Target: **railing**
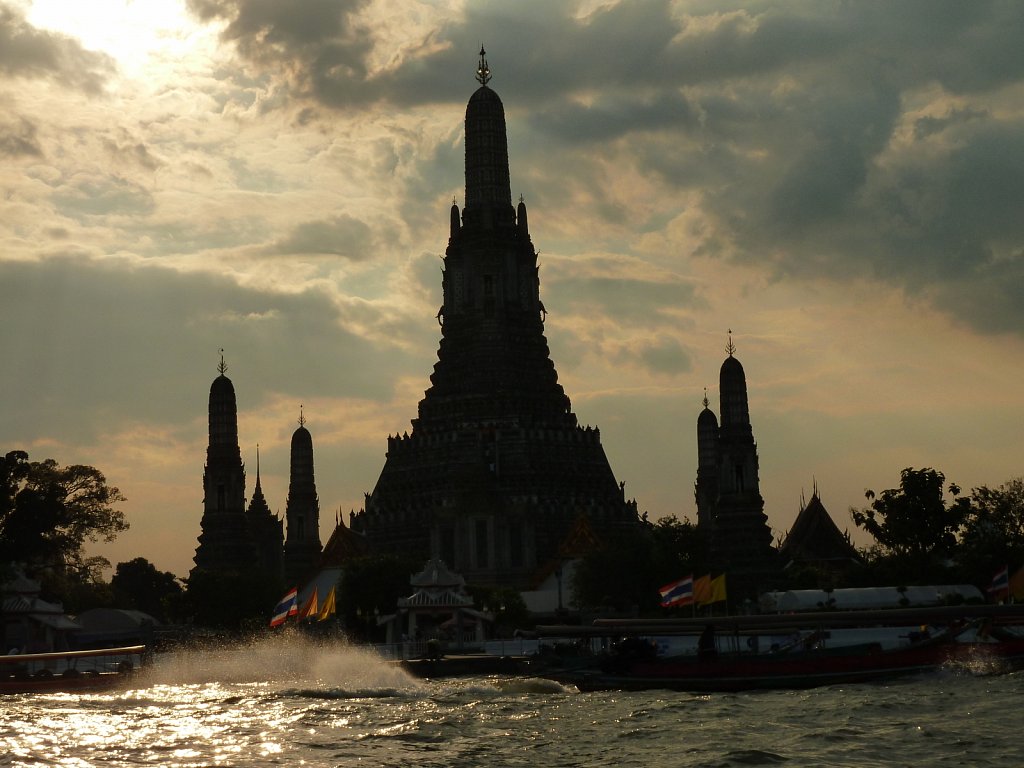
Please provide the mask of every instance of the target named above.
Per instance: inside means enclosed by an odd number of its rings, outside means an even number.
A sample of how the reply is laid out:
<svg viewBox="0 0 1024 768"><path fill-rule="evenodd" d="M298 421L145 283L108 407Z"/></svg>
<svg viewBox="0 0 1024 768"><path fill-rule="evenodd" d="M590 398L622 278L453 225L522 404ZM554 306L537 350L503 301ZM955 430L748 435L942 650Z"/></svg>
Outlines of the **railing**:
<svg viewBox="0 0 1024 768"><path fill-rule="evenodd" d="M146 646L139 645L105 649L23 654L12 654L0 656L0 679L11 677L38 677L46 675L64 675L89 673L94 674L132 671L140 666Z"/></svg>

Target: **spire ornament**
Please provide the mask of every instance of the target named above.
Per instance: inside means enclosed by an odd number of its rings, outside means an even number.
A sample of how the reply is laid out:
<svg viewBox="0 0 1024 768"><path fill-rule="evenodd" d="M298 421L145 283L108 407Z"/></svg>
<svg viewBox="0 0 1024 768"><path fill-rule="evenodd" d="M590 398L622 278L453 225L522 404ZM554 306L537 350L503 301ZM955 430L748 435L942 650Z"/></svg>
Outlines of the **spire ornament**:
<svg viewBox="0 0 1024 768"><path fill-rule="evenodd" d="M708 392L707 387L704 387L704 395L702 403L706 410L709 406Z"/></svg>
<svg viewBox="0 0 1024 768"><path fill-rule="evenodd" d="M220 361L217 369L220 374L224 375L227 369L224 357L224 349L222 348L219 350L220 354Z"/></svg>
<svg viewBox="0 0 1024 768"><path fill-rule="evenodd" d="M486 85L491 78L489 67L486 58L486 53L482 44L479 55L480 57L476 74L477 81L482 85Z"/></svg>
<svg viewBox="0 0 1024 768"><path fill-rule="evenodd" d="M303 409L303 405L300 403L300 417L298 421L300 427L304 427L306 421L304 415Z"/></svg>
<svg viewBox="0 0 1024 768"><path fill-rule="evenodd" d="M728 329L728 342L726 348L729 357L733 357L736 350L736 347L733 341L732 337L732 333L731 329Z"/></svg>

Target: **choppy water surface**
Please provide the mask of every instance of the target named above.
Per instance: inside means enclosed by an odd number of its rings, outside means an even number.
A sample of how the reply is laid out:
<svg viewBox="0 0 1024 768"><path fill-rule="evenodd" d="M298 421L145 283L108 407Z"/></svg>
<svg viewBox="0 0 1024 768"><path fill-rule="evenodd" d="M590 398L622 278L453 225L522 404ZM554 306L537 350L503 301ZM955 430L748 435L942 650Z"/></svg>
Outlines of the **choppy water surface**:
<svg viewBox="0 0 1024 768"><path fill-rule="evenodd" d="M813 690L701 695L660 691L583 694L543 680L497 678L419 681L355 648L317 646L298 640L274 640L219 652L180 653L160 660L125 690L101 693L8 696L0 699L0 766L351 766L772 766L1024 766L1018 700L1024 689L1024 673L980 677L960 670L884 684L841 686Z"/></svg>

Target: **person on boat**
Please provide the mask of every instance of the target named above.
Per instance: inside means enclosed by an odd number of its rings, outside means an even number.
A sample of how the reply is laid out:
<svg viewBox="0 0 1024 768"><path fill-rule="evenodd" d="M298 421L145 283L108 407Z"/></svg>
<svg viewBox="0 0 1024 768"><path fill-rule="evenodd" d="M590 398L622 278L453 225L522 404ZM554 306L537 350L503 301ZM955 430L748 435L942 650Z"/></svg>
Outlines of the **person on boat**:
<svg viewBox="0 0 1024 768"><path fill-rule="evenodd" d="M704 660L713 660L717 658L717 648L715 634L715 629L713 624L708 624L703 631L698 640L698 658Z"/></svg>

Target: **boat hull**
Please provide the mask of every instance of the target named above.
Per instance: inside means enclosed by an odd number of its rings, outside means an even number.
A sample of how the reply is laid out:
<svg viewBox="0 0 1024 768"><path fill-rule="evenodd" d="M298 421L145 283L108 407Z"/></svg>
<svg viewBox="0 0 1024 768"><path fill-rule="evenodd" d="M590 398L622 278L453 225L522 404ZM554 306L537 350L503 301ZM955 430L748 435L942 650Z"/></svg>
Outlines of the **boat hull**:
<svg viewBox="0 0 1024 768"><path fill-rule="evenodd" d="M0 694L45 693L114 688L124 684L141 665L146 646L127 646L123 647L89 650L0 656Z"/></svg>
<svg viewBox="0 0 1024 768"><path fill-rule="evenodd" d="M550 672L544 675L564 684L572 684L582 691L667 689L697 692L726 692L762 689L798 689L881 680L957 667L988 673L1003 672L1024 666L1024 640L1004 643L949 643L887 651L876 648L832 649L828 651L791 654L748 654L726 655L713 659L682 658L626 659L610 658L598 666Z"/></svg>

